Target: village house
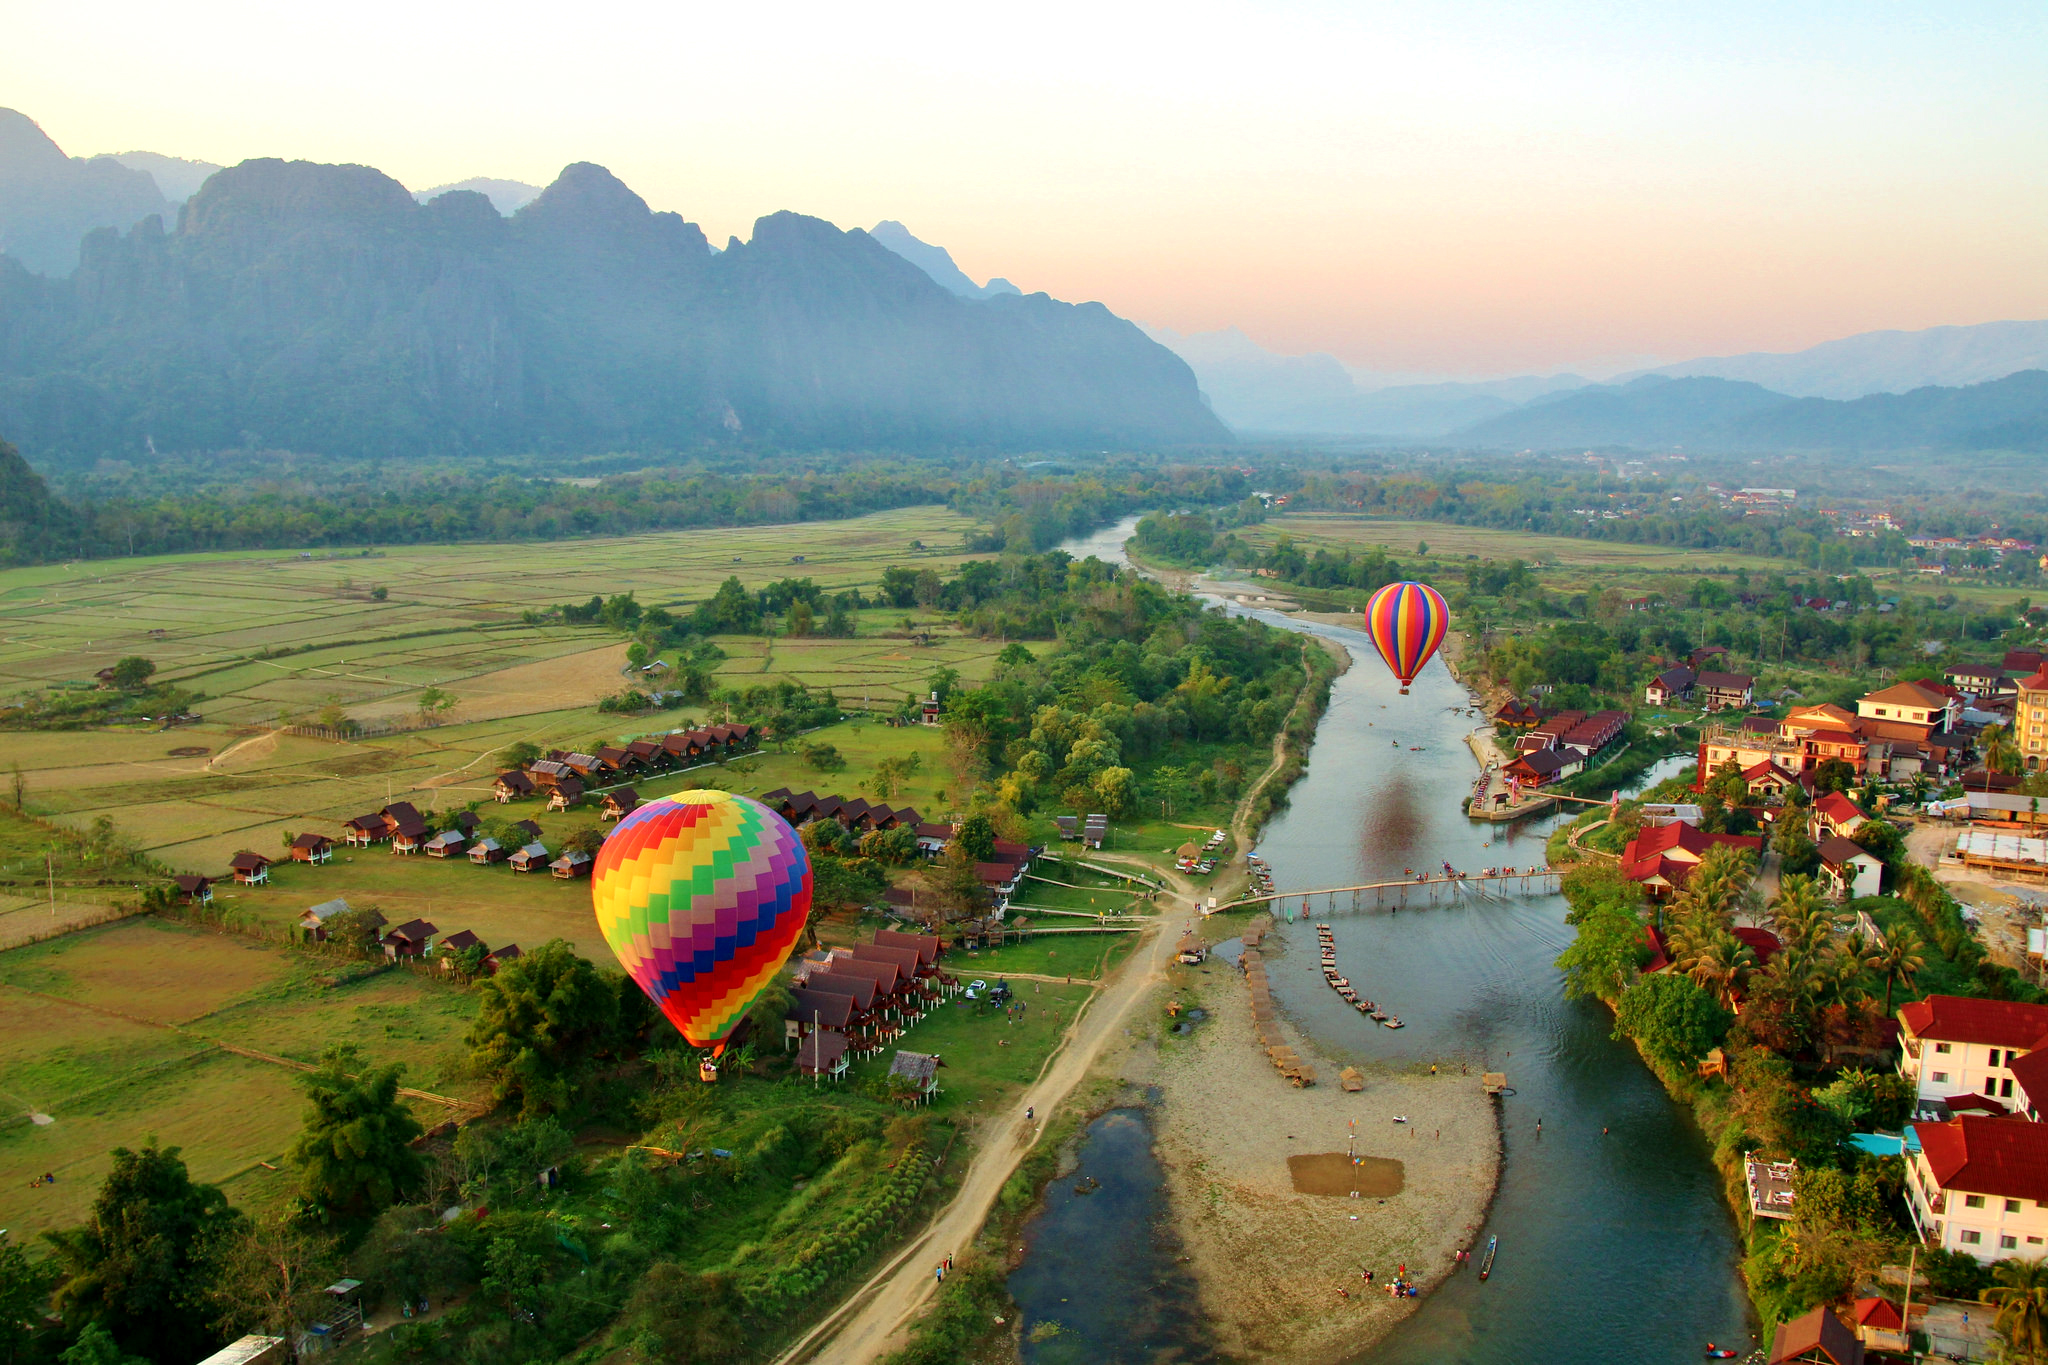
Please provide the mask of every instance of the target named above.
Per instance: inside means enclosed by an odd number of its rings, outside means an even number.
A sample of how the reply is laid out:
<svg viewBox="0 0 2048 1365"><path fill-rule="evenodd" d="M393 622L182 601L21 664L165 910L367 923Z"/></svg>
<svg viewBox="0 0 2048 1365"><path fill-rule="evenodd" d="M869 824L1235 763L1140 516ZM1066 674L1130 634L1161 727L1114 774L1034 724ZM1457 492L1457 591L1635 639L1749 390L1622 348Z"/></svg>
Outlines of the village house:
<svg viewBox="0 0 2048 1365"><path fill-rule="evenodd" d="M1926 1245L1966 1253L1986 1264L2012 1258L2039 1259L2048 1247L2048 1125L2011 1118L1966 1115L1943 1122L1923 1122L1913 1125L1921 1150L1907 1153L1906 1201L1916 1230Z"/></svg>
<svg viewBox="0 0 2048 1365"><path fill-rule="evenodd" d="M2012 677L1999 665L1958 664L1947 671L1944 681L1963 692L1969 700L1977 700L2012 691Z"/></svg>
<svg viewBox="0 0 2048 1365"><path fill-rule="evenodd" d="M272 860L261 854L245 850L236 853L230 861L231 874L236 882L249 885L262 885L268 882L268 868Z"/></svg>
<svg viewBox="0 0 2048 1365"><path fill-rule="evenodd" d="M431 836L423 826L396 831L391 836L391 850L394 855L408 855L421 851Z"/></svg>
<svg viewBox="0 0 2048 1365"><path fill-rule="evenodd" d="M523 956L521 948L516 943L505 945L488 953L485 958L486 971L494 975L500 967Z"/></svg>
<svg viewBox="0 0 2048 1365"><path fill-rule="evenodd" d="M560 755L558 761L564 764L579 777L588 779L595 775L600 774L602 765L594 754L575 752L568 752Z"/></svg>
<svg viewBox="0 0 2048 1365"><path fill-rule="evenodd" d="M1857 702L1858 717L1899 721L1948 733L1960 721L1962 708L1960 699L1918 682L1901 682L1877 692L1867 694Z"/></svg>
<svg viewBox="0 0 2048 1365"><path fill-rule="evenodd" d="M584 791L583 785L580 779L572 774L560 778L552 785L546 809L560 811L569 809L580 802Z"/></svg>
<svg viewBox="0 0 2048 1365"><path fill-rule="evenodd" d="M322 864L332 860L333 840L320 833L303 833L296 836L290 846L289 855L291 860L311 864Z"/></svg>
<svg viewBox="0 0 2048 1365"><path fill-rule="evenodd" d="M656 771L670 766L670 757L658 741L636 739L623 747L643 771Z"/></svg>
<svg viewBox="0 0 2048 1365"><path fill-rule="evenodd" d="M1816 1307L1800 1317L1781 1324L1775 1330L1765 1365L1865 1365L1864 1348L1857 1336L1825 1307Z"/></svg>
<svg viewBox="0 0 2048 1365"><path fill-rule="evenodd" d="M534 780L527 773L518 770L508 770L498 774L493 787L495 798L501 805L517 799L525 799L537 794Z"/></svg>
<svg viewBox="0 0 2048 1365"><path fill-rule="evenodd" d="M920 707L920 724L929 727L938 727L941 723L941 704L936 692L932 692Z"/></svg>
<svg viewBox="0 0 2048 1365"><path fill-rule="evenodd" d="M942 854L955 833L955 826L948 823L926 823L916 826L916 836L918 851L926 857L935 857Z"/></svg>
<svg viewBox="0 0 2048 1365"><path fill-rule="evenodd" d="M1541 711L1532 703L1511 698L1496 711L1494 718L1496 725L1509 729L1525 729L1539 724L1543 718Z"/></svg>
<svg viewBox="0 0 2048 1365"><path fill-rule="evenodd" d="M1694 697L1709 711L1746 708L1753 704L1753 689L1754 679L1751 675L1716 671L1706 671L1698 674L1694 683Z"/></svg>
<svg viewBox="0 0 2048 1365"><path fill-rule="evenodd" d="M1837 836L1820 841L1820 873L1831 884L1835 894L1844 900L1878 894L1883 864L1853 841Z"/></svg>
<svg viewBox="0 0 2048 1365"><path fill-rule="evenodd" d="M387 958L394 961L419 957L427 952L438 929L431 922L421 919L414 919L392 929L383 936L382 943Z"/></svg>
<svg viewBox="0 0 2048 1365"><path fill-rule="evenodd" d="M389 826L381 814L371 814L351 818L344 823L344 842L352 847L367 847L389 837Z"/></svg>
<svg viewBox="0 0 2048 1365"><path fill-rule="evenodd" d="M1780 802L1791 787L1801 785L1798 775L1783 767L1773 759L1757 761L1741 771L1749 795L1771 802Z"/></svg>
<svg viewBox="0 0 2048 1365"><path fill-rule="evenodd" d="M1021 879L1021 870L1007 863L991 862L977 862L974 869L977 879L992 898L998 908L1006 907L1009 896L1013 896Z"/></svg>
<svg viewBox="0 0 2048 1365"><path fill-rule="evenodd" d="M799 987L791 992L791 1003L785 1014L785 1045L797 1042L817 1030L836 1030L843 1033L865 1021L866 1011L858 1007L853 994Z"/></svg>
<svg viewBox="0 0 2048 1365"><path fill-rule="evenodd" d="M515 873L531 873L545 868L551 859L547 849L539 842L535 841L524 846L510 855L507 860Z"/></svg>
<svg viewBox="0 0 2048 1365"><path fill-rule="evenodd" d="M599 769L605 773L625 775L637 770L642 766L637 757L624 747L609 746L597 748L595 755Z"/></svg>
<svg viewBox="0 0 2048 1365"><path fill-rule="evenodd" d="M206 905L212 903L213 897L210 878L197 874L179 874L172 877L173 884L177 887L182 901L188 905Z"/></svg>
<svg viewBox="0 0 2048 1365"><path fill-rule="evenodd" d="M1644 828L1627 844L1620 864L1625 877L1642 885L1650 898L1660 900L1682 888L1708 849L1718 844L1745 850L1761 858L1763 840L1759 837L1707 833L1690 824L1676 823Z"/></svg>
<svg viewBox="0 0 2048 1365"><path fill-rule="evenodd" d="M1850 1325L1867 1350L1879 1350L1902 1356L1908 1353L1909 1346L1900 1309L1884 1298L1872 1296L1857 1299L1850 1314Z"/></svg>
<svg viewBox="0 0 2048 1365"><path fill-rule="evenodd" d="M1838 791L1821 794L1814 802L1812 835L1816 840L1832 837L1853 839L1858 831L1868 822L1868 817L1846 796Z"/></svg>
<svg viewBox="0 0 2048 1365"><path fill-rule="evenodd" d="M548 865L554 877L563 881L589 875L593 862L592 855L578 849L568 849Z"/></svg>
<svg viewBox="0 0 2048 1365"><path fill-rule="evenodd" d="M603 798L600 807L600 818L610 821L616 821L632 813L640 804L640 800L633 788L625 787L608 792Z"/></svg>
<svg viewBox="0 0 2048 1365"><path fill-rule="evenodd" d="M1691 668L1682 665L1665 670L1653 679L1645 688L1645 701L1652 706L1664 706L1691 699L1697 676Z"/></svg>
<svg viewBox="0 0 2048 1365"><path fill-rule="evenodd" d="M574 779L578 776L566 763L556 758L545 758L532 762L526 771L529 777L538 790L549 790L565 779Z"/></svg>

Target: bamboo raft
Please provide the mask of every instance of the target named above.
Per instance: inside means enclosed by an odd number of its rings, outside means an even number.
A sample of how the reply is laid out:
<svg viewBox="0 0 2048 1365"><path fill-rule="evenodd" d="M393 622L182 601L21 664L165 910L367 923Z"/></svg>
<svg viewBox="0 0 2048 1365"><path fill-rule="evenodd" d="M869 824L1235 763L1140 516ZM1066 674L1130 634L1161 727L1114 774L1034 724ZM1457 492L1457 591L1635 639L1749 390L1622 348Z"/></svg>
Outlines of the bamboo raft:
<svg viewBox="0 0 2048 1365"><path fill-rule="evenodd" d="M1336 964L1333 931L1328 923L1319 923L1316 927L1320 948L1322 970L1326 981L1337 995L1351 1005L1362 1015L1387 1028L1396 1029L1405 1027L1400 1019L1383 1011L1371 1000L1363 998L1347 979L1339 973Z"/></svg>

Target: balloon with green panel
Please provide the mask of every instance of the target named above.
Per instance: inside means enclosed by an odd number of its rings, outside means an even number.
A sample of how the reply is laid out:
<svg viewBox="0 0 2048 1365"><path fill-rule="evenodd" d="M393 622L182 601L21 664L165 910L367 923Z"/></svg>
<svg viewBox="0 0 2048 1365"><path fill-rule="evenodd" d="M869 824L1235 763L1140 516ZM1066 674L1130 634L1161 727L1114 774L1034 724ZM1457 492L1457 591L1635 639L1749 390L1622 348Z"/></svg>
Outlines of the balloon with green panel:
<svg viewBox="0 0 2048 1365"><path fill-rule="evenodd" d="M691 1045L720 1051L751 1004L785 963L804 929L812 900L813 878L805 848L787 820L755 800L719 790L691 790L644 804L620 821L595 857L591 889L598 926L621 965Z"/></svg>

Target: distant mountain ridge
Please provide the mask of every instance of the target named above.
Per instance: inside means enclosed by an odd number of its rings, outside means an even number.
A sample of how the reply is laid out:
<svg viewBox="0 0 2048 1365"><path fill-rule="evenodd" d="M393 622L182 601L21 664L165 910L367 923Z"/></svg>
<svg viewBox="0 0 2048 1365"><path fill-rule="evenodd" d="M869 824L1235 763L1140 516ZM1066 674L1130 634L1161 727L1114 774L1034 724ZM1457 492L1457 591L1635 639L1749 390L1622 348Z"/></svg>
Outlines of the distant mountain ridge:
<svg viewBox="0 0 2048 1365"><path fill-rule="evenodd" d="M884 220L868 231L869 235L889 249L918 267L944 288L960 297L982 299L1004 294L1021 294L1021 290L1006 279L992 278L983 285L978 285L958 267L947 249L918 240L900 221Z"/></svg>
<svg viewBox="0 0 2048 1365"><path fill-rule="evenodd" d="M1978 384L2030 369L2048 369L2048 321L2003 321L1966 326L1945 326L1913 331L1888 330L1858 334L1791 353L1759 353L1699 359L1637 371L1620 377L1623 381L1648 374L1673 378L1710 377L1749 381L1795 397L1851 399L1877 393L1902 393L1930 385L1950 387Z"/></svg>
<svg viewBox="0 0 2048 1365"><path fill-rule="evenodd" d="M126 228L152 214L166 214L171 207L148 172L128 168L112 157L71 158L32 119L11 109L0 109L0 251L30 270L51 275L67 274L77 263L80 239L92 229L113 224Z"/></svg>
<svg viewBox="0 0 2048 1365"><path fill-rule="evenodd" d="M1791 397L1749 382L1707 377L1673 379L1652 375L1620 384L1593 386L1541 400L1456 433L1458 442L1488 448L1550 450L1600 446L1729 451L1802 451L1999 450L2048 453L2048 371L2027 370L1985 383L1960 387L1925 386L1904 394L1874 394L1851 400Z"/></svg>
<svg viewBox="0 0 2048 1365"><path fill-rule="evenodd" d="M414 192L414 198L423 204L452 191L470 191L484 194L502 216L510 216L542 194L542 188L521 182L487 177L472 177L468 179Z"/></svg>
<svg viewBox="0 0 2048 1365"><path fill-rule="evenodd" d="M168 228L161 216L87 236L73 277L45 279L0 256L0 430L34 460L251 447L403 459L423 454L711 449L743 443L785 447L1074 449L1223 443L1230 436L1204 405L1189 367L1100 304L1064 304L1041 294L959 299L866 233L787 212L760 219L751 240L715 254L697 225L657 212L601 167L579 162L509 220L480 192L451 190L422 205L399 183L369 167L257 160L213 174Z"/></svg>

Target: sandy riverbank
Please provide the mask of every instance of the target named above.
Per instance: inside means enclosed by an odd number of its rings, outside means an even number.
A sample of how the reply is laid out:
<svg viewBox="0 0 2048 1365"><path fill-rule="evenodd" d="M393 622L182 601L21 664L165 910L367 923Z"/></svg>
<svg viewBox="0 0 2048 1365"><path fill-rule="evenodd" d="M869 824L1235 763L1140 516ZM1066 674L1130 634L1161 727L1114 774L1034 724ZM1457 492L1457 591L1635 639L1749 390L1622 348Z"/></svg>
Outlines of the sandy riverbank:
<svg viewBox="0 0 2048 1365"><path fill-rule="evenodd" d="M1363 1092L1346 1093L1337 1082L1344 1059L1327 1056L1286 1024L1297 1052L1317 1069L1319 1084L1297 1090L1278 1075L1254 1040L1248 992L1236 970L1218 958L1187 977L1212 1017L1193 1036L1133 1050L1126 1077L1160 1087L1154 1127L1174 1215L1221 1348L1239 1358L1315 1365L1347 1359L1398 1324L1421 1300L1392 1300L1381 1287L1402 1263L1426 1292L1453 1271L1453 1253L1470 1243L1492 1198L1500 1163L1498 1113L1477 1075L1406 1073L1370 1068ZM1385 1199L1296 1194L1287 1164L1290 1156L1345 1152L1350 1120L1355 1120L1359 1154L1403 1162L1403 1188ZM1372 1268L1376 1286L1364 1287L1360 1271Z"/></svg>

